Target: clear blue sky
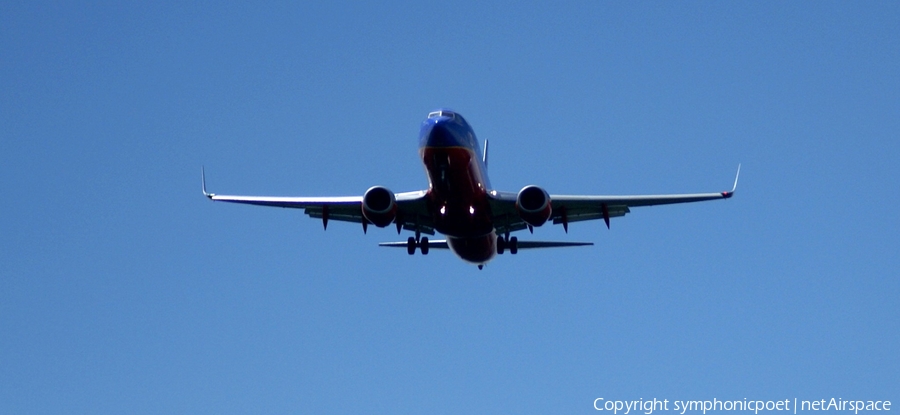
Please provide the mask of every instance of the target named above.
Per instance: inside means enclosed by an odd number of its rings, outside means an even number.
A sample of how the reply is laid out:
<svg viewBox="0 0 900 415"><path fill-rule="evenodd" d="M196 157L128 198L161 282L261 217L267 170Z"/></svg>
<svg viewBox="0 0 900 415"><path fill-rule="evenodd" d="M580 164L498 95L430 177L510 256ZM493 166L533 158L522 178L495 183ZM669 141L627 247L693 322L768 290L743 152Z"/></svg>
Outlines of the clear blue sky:
<svg viewBox="0 0 900 415"><path fill-rule="evenodd" d="M0 414L284 413L453 414L463 413L590 414L595 399L892 399L900 406L900 213L900 97L900 7L897 2L630 2L626 4L587 1L567 4L329 2L325 5L122 2L103 4L18 2L0 5L0 387ZM356 225L333 222L327 231L299 211L211 203L200 195L200 165L205 165L211 192L268 195L358 195L376 183L400 192L427 186L415 146L420 121L438 106L455 108L491 146L490 172L493 186L510 192L535 183L554 193L629 194L728 190L738 163L743 163L741 184L731 201L636 209L606 230L601 221L537 229L529 238L594 241L595 247L505 254L480 271L444 251L418 256L378 247L376 242L406 240L391 229L363 231Z"/></svg>

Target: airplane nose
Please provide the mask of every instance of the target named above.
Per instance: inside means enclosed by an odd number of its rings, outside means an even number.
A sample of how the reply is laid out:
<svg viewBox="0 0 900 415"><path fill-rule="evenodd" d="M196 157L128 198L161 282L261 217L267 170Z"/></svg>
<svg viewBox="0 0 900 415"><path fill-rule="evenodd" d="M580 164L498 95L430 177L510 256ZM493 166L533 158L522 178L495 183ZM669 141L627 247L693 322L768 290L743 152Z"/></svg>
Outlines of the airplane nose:
<svg viewBox="0 0 900 415"><path fill-rule="evenodd" d="M427 137L426 144L431 147L438 147L459 146L459 139L451 127L449 119L437 119L439 120L434 120L427 132Z"/></svg>

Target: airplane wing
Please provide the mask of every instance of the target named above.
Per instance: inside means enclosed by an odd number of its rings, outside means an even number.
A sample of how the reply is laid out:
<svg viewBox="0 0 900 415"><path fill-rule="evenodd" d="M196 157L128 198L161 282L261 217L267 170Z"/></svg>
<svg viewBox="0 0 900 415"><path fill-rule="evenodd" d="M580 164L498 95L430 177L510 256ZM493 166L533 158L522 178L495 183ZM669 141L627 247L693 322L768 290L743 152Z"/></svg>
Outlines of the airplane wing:
<svg viewBox="0 0 900 415"><path fill-rule="evenodd" d="M667 204L686 203L731 198L736 190L740 169L739 165L733 187L730 191L708 193L649 195L613 195L609 196L597 195L550 195L552 211L549 221L555 224L562 224L567 231L568 223L589 220L603 219L608 227L610 218L623 216L628 213L632 207L651 206ZM528 224L521 219L516 210L516 203L517 193L509 192L491 192L491 207L498 233L513 232L528 228Z"/></svg>
<svg viewBox="0 0 900 415"><path fill-rule="evenodd" d="M206 188L205 173L202 169L201 174L203 195L211 200L223 202L298 209L304 209L304 213L313 218L321 219L325 228L330 220L358 223L362 224L365 232L368 224L362 213L362 206L363 196L323 197L286 197L221 195L208 192ZM397 218L395 222L399 232L401 228L426 234L433 235L434 229L431 217L428 213L425 197L426 191L421 191L398 193L394 194L397 205Z"/></svg>

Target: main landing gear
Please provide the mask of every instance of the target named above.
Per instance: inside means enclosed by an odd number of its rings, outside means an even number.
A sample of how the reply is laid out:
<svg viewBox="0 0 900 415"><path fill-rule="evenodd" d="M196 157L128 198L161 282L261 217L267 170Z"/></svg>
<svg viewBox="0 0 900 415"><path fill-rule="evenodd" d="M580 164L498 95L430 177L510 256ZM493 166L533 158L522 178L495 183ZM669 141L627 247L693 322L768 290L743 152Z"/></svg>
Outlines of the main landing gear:
<svg viewBox="0 0 900 415"><path fill-rule="evenodd" d="M427 255L429 251L429 241L428 237L421 237L418 243L415 237L409 237L407 241L407 250L409 255L414 255L417 247L420 248L422 254Z"/></svg>
<svg viewBox="0 0 900 415"><path fill-rule="evenodd" d="M512 255L517 254L518 248L517 242L518 241L516 236L510 237L507 233L507 235L497 238L497 253L502 255L507 248Z"/></svg>

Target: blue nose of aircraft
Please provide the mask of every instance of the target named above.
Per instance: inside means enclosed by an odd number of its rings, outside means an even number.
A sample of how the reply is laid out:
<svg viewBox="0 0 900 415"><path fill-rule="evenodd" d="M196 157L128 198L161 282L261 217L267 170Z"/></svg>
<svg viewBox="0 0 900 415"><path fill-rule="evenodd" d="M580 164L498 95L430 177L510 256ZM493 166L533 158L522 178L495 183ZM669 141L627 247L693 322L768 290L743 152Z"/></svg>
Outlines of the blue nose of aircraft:
<svg viewBox="0 0 900 415"><path fill-rule="evenodd" d="M468 146L469 128L463 119L458 115L448 110L441 110L430 113L428 118L424 121L420 133L420 146L437 147L447 147Z"/></svg>
<svg viewBox="0 0 900 415"><path fill-rule="evenodd" d="M427 130L426 134L427 136L426 145L430 147L444 147L459 146L461 145L459 137L455 132L452 123L449 119L439 119L433 121Z"/></svg>

